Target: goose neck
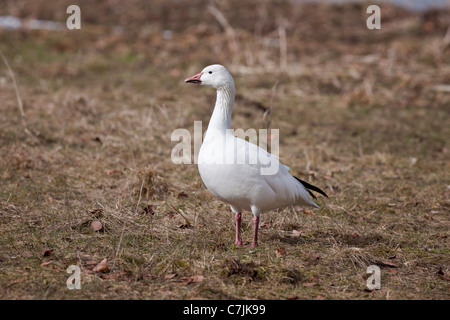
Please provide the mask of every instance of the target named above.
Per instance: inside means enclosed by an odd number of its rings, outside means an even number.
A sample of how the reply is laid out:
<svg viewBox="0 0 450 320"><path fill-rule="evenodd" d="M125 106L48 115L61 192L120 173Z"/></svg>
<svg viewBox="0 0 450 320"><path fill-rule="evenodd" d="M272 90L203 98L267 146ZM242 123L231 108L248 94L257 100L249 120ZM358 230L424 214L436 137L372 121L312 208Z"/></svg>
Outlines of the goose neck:
<svg viewBox="0 0 450 320"><path fill-rule="evenodd" d="M217 89L217 95L215 107L207 130L212 129L216 130L225 131L231 127L231 115L234 103L235 95L235 90L234 86L223 86Z"/></svg>

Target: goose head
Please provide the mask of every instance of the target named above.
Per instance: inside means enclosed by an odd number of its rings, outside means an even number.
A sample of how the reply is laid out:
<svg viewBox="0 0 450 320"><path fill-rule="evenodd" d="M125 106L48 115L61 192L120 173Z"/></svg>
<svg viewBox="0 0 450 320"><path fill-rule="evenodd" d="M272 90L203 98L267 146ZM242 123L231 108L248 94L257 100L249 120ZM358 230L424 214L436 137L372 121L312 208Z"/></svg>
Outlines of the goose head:
<svg viewBox="0 0 450 320"><path fill-rule="evenodd" d="M216 89L220 89L224 87L234 87L234 81L231 75L227 69L223 66L218 64L214 64L206 67L199 73L185 80L186 83L196 83L207 86L212 87Z"/></svg>

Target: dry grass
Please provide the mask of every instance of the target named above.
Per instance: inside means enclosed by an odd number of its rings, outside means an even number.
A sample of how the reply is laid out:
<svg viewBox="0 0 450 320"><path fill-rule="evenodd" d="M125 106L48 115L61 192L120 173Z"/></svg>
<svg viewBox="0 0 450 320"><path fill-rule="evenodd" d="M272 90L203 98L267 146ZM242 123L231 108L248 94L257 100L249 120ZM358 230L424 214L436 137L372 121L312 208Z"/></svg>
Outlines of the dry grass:
<svg viewBox="0 0 450 320"><path fill-rule="evenodd" d="M285 2L249 1L233 7L234 1L223 1L213 9L199 0L175 5L164 1L136 1L134 10L118 1L82 2L83 30L63 32L0 31L0 50L8 60L18 82L15 86L5 65L0 68L0 222L0 297L6 299L26 298L153 299L449 299L449 155L448 151L450 94L444 90L450 83L450 50L445 40L450 15L444 11L422 17L382 5L382 31L370 31L365 28L365 8L360 5L335 6L293 5ZM233 247L234 220L228 206L214 199L204 188L195 165L174 165L170 159L172 130L179 128L193 129L194 120L209 121L214 99L213 91L184 85L182 80L214 61L229 66L236 78L238 97L233 117L233 128L260 128L266 126L265 111L272 105L271 127L280 129L281 156L294 173L325 189L331 198L319 200L323 209L311 211L299 207L264 213L259 250ZM64 21L67 1L53 1L51 7L44 1L7 1L1 6L11 14ZM366 266L373 264L382 266L382 290L366 292ZM82 268L82 290L66 290L66 268L74 263ZM108 258L109 273L93 273L91 269L104 258ZM250 214L244 214L244 240L251 238ZM95 233L89 226L94 219L103 223L103 230ZM17 103L16 88L20 92L26 124ZM174 31L171 40L162 37L165 29ZM115 22L126 27L122 30L112 27Z"/></svg>

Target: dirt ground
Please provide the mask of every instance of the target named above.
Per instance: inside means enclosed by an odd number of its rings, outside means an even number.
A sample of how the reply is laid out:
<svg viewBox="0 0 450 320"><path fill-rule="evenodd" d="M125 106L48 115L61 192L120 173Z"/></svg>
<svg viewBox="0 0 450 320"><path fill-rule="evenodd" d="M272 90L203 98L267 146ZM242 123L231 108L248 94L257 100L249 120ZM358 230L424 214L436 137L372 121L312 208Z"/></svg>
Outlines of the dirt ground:
<svg viewBox="0 0 450 320"><path fill-rule="evenodd" d="M366 29L366 4L302 4L286 1L126 1L80 1L82 30L0 30L0 147L0 299L449 299L450 261L449 239L450 183L449 139L450 135L450 10L415 13L381 4L381 30ZM173 129L184 128L193 133L194 121L202 121L205 131L215 101L214 91L185 84L183 80L212 63L225 64L236 78L237 95L231 128L279 128L280 157L296 176L322 188L330 197L317 199L321 209L294 207L263 213L259 249L234 247L234 218L227 205L213 198L204 187L195 165L175 165L171 160ZM10 0L0 2L0 15L59 21L65 25L67 7L74 1ZM381 289L372 291L366 287L367 267L375 264L381 268ZM81 290L68 290L66 284L70 264L81 267ZM251 213L243 213L244 241L250 241L252 232Z"/></svg>

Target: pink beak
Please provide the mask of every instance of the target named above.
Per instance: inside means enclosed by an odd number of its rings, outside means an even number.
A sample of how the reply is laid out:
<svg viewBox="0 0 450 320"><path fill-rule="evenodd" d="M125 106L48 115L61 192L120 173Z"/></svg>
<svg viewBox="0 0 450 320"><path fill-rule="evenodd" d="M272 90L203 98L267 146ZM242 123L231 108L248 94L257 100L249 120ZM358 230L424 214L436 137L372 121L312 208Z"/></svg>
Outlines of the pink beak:
<svg viewBox="0 0 450 320"><path fill-rule="evenodd" d="M203 72L200 73L195 75L191 77L186 79L185 82L188 83L201 83L202 81L200 79L203 73Z"/></svg>

